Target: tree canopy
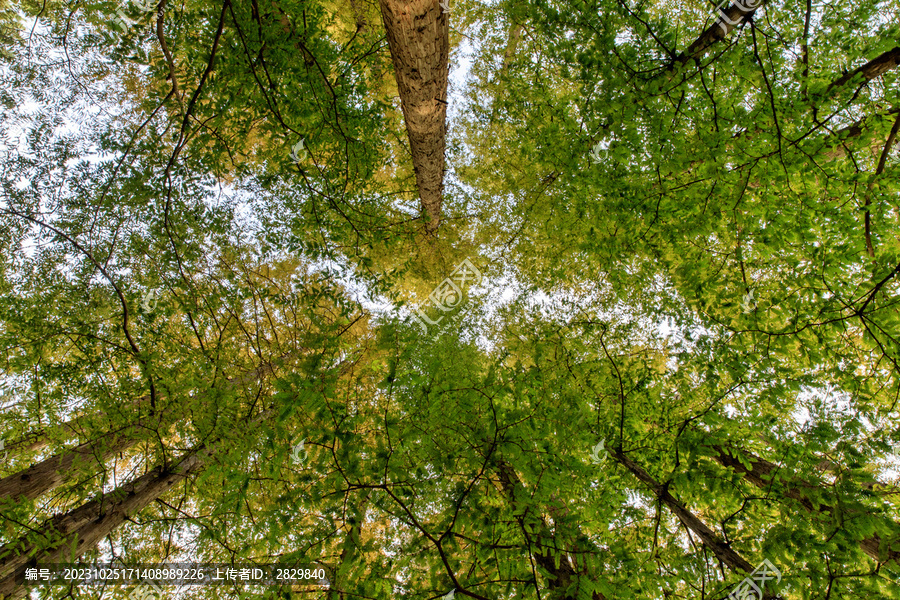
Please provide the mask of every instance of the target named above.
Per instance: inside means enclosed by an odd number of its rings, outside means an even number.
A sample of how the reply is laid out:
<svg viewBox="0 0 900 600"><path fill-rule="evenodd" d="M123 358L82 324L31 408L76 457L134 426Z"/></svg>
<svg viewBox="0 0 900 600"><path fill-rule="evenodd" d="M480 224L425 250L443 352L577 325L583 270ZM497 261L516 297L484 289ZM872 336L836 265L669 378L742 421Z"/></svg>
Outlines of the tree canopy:
<svg viewBox="0 0 900 600"><path fill-rule="evenodd" d="M606 1L334 0L0 0L0 598L127 598L138 589L128 585L38 585L24 580L25 570L47 564L275 563L322 571L324 579L292 584L161 587L164 598L452 599L621 600L760 598L788 600L900 597L900 1L858 0L843 3Z"/></svg>

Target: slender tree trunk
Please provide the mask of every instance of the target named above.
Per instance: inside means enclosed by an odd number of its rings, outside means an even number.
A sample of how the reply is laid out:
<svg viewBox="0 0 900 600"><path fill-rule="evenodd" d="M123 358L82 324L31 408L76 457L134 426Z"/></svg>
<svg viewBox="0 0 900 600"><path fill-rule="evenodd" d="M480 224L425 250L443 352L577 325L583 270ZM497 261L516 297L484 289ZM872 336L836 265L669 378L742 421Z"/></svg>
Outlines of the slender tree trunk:
<svg viewBox="0 0 900 600"><path fill-rule="evenodd" d="M866 83L897 66L897 61L900 56L900 48L896 48L883 54L848 74L833 80L821 98L825 99L837 93L839 89L854 79L855 75L860 75L859 83ZM833 137L826 138L826 144L833 138L839 138L846 133L848 137L856 137L863 132L860 121L853 125L844 128L835 133ZM750 134L759 132L763 129L757 126L752 129L748 129L735 136L734 140L745 138ZM889 111L889 115L896 111ZM734 147L729 144L728 149Z"/></svg>
<svg viewBox="0 0 900 600"><path fill-rule="evenodd" d="M796 501L809 513L832 516L835 510L833 506L812 500L823 487L790 475L785 475L782 468L750 453L731 448L727 451L719 446L714 446L714 460L723 466L731 468L743 475L745 479L761 489L769 491L776 491L785 497ZM900 547L896 550L889 548L878 534L874 534L859 541L861 549L869 556L877 561L890 561L900 564ZM900 525L886 518L884 520L885 530L892 538L900 538ZM733 454L742 454L744 461L749 462L750 469ZM776 479L781 479L781 484L776 486Z"/></svg>
<svg viewBox="0 0 900 600"><path fill-rule="evenodd" d="M544 570L551 574L552 578L548 584L552 600L573 600L578 596L577 587L571 588L572 584L579 576L587 574L577 572L566 555L561 556L558 568L553 553L554 544L551 546L545 545L544 540L552 540L553 536L545 519L541 516L539 520L540 530L536 538L528 541L534 546L533 554L535 562ZM498 469L501 487L513 508L517 520L523 532L526 531L527 512L520 511L521 499L525 493L524 487L516 472L508 462L501 460ZM550 511L565 520L568 511L560 501ZM592 593L593 600L606 600L605 596L597 590Z"/></svg>
<svg viewBox="0 0 900 600"><path fill-rule="evenodd" d="M854 123L843 128L819 141L817 139L808 145L805 151L808 155L818 157L819 164L824 164L845 156L848 152L848 142L863 135L878 123L894 117L900 111L900 107L895 107L883 113L879 113L865 117ZM696 166L701 165L705 161L695 161L684 167L683 174L690 174ZM884 146L880 139L870 146L873 154L881 151ZM757 179L748 183L749 187L758 188L762 182ZM655 192L660 188L660 183L656 183L650 188L650 192ZM812 148L812 144L816 144L818 149Z"/></svg>
<svg viewBox="0 0 900 600"><path fill-rule="evenodd" d="M659 501L667 506L679 519L684 525L698 536L706 547L710 549L720 561L726 565L734 572L740 574L745 573L750 574L753 570L753 566L736 552L697 517L692 513L668 491L668 486L661 484L636 463L619 451L612 451L610 455L653 491ZM763 590L763 600L777 600L781 597L769 591Z"/></svg>
<svg viewBox="0 0 900 600"><path fill-rule="evenodd" d="M363 523L365 519L366 509L369 503L372 491L368 490L353 510L351 526L344 541L338 564L333 571L331 582L327 595L327 600L338 600L344 596L347 583L347 576L339 574L346 563L353 560L358 551Z"/></svg>
<svg viewBox="0 0 900 600"><path fill-rule="evenodd" d="M750 573L753 569L752 565L736 552L679 501L672 496L667 487L661 484L645 471L636 463L620 452L613 452L612 456L638 479L649 486L658 499L670 509L681 521L687 527L696 534L721 562L728 566L732 571Z"/></svg>
<svg viewBox="0 0 900 600"><path fill-rule="evenodd" d="M846 142L860 136L878 122L885 120L900 112L900 108L893 108L884 113L871 115L843 128L824 138L824 146L831 149L821 154L822 162L830 162L847 154ZM881 55L850 73L832 81L822 98L836 94L839 88L851 81L858 73L861 77L860 83L867 82L896 67L900 58L900 48L896 48ZM734 137L735 141L762 130L758 127L744 131ZM703 161L695 161L686 166L686 172L690 172L694 167L703 163ZM873 147L873 152L882 148L879 140ZM759 187L760 181L750 182L750 187ZM734 145L728 144L725 149L731 150ZM655 184L653 190L659 187Z"/></svg>
<svg viewBox="0 0 900 600"><path fill-rule="evenodd" d="M448 75L449 71L449 17L436 0L379 0L381 11L393 62L405 122L409 139L416 181L428 233L433 234L440 224L442 203Z"/></svg>

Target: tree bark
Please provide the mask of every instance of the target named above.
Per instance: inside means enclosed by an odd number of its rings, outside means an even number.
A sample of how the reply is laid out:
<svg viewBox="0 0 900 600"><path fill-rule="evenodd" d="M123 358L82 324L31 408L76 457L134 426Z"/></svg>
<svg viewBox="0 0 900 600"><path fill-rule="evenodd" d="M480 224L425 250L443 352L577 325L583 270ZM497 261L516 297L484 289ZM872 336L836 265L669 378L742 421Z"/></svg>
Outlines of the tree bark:
<svg viewBox="0 0 900 600"><path fill-rule="evenodd" d="M40 530L44 543L40 548L26 536L0 549L0 574L0 597L9 597L17 592L29 564L71 562L92 548L102 539L125 521L201 467L211 451L202 447L184 455L172 467L157 467L134 481L120 486L109 494L102 495L77 508L48 520Z"/></svg>
<svg viewBox="0 0 900 600"><path fill-rule="evenodd" d="M749 20L759 8L765 6L767 0L746 0L742 3L731 4L717 17L716 21L699 36L687 49L676 57L673 65L686 63L692 59L699 59L709 47L726 37L733 29ZM749 7L744 11L744 4L757 4L757 6Z"/></svg>
<svg viewBox="0 0 900 600"><path fill-rule="evenodd" d="M130 517L139 512L178 483L201 469L215 452L215 446L202 445L167 465L159 466L133 481L120 486L108 494L101 494L85 504L68 512L50 519L38 530L43 539L39 547L33 540L33 536L24 536L18 540L0 548L0 599L18 597L21 593L25 570L30 564L72 562L91 548ZM250 423L259 423L275 415L276 409L268 409L251 418Z"/></svg>
<svg viewBox="0 0 900 600"><path fill-rule="evenodd" d="M825 95L829 95L835 88L842 86L859 76L859 82L861 83L869 81L879 76L896 67L900 64L900 45L884 53L872 60L832 82L826 90Z"/></svg>
<svg viewBox="0 0 900 600"><path fill-rule="evenodd" d="M745 479L761 489L772 491L775 484L776 474L784 469L751 453L729 447L730 452L719 446L713 446L714 460L723 466L731 468L743 475ZM830 515L835 511L833 506L812 501L809 492L822 488L816 484L789 475L781 478L784 487L778 486L777 491L785 497L797 501L808 513ZM880 536L875 534L859 541L860 548L869 556L878 562L884 560L900 563L900 551L887 548ZM884 523L894 536L900 536L900 525L886 518ZM745 461L750 463L749 470L739 459L732 455L732 452L742 454Z"/></svg>
<svg viewBox="0 0 900 600"><path fill-rule="evenodd" d="M558 568L552 552L553 548L544 544L542 539L552 539L553 536L545 519L540 516L540 532L534 541L535 549L533 553L535 561L541 568L551 574L553 578L548 584L552 600L574 600L577 596L577 589L569 590L574 580L580 575L587 574L577 572L565 554L561 558ZM513 508L517 521L524 532L527 513L521 511L521 502L516 498L521 498L524 491L524 487L514 469L508 462L501 460L498 468L501 487ZM565 519L569 510L558 500L556 505L550 509L552 515ZM592 596L593 600L608 600L601 592L594 590Z"/></svg>
<svg viewBox="0 0 900 600"><path fill-rule="evenodd" d="M449 18L436 0L379 0L382 15L393 63L412 156L413 165L427 233L433 234L439 226L441 218L446 127L446 102L449 68Z"/></svg>
<svg viewBox="0 0 900 600"><path fill-rule="evenodd" d="M0 502L8 498L15 500L22 498L33 500L46 493L90 467L103 466L106 461L135 444L140 438L135 429L144 426L140 422L134 427L128 427L77 446L60 454L55 455L19 472L0 479Z"/></svg>

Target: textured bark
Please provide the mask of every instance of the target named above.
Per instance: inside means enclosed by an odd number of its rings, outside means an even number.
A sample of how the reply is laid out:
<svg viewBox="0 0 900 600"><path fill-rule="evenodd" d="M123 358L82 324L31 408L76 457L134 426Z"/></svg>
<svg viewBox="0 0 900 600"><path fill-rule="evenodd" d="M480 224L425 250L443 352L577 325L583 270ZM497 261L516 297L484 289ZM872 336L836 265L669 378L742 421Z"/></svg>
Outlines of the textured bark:
<svg viewBox="0 0 900 600"><path fill-rule="evenodd" d="M435 233L440 223L441 216L446 128L446 101L449 67L449 18L436 0L378 0L381 10L396 76L402 109L409 139L416 181L428 234Z"/></svg>
<svg viewBox="0 0 900 600"><path fill-rule="evenodd" d="M745 479L761 489L772 491L775 484L776 473L784 469L748 452L732 449L730 453L720 446L714 446L715 453L713 457L719 464L733 469L743 475ZM812 501L811 492L822 488L818 485L789 475L780 477L782 484L777 488L778 493L799 503L807 512L824 515L831 515L834 511L834 506ZM900 563L900 551L887 548L880 537L876 534L859 541L860 547L869 556L877 561L884 560ZM900 525L885 518L885 525L895 536L900 535ZM750 465L749 469L731 453L740 453Z"/></svg>
<svg viewBox="0 0 900 600"><path fill-rule="evenodd" d="M724 542L696 516L692 513L681 503L671 495L666 486L659 483L636 463L620 452L614 452L612 456L638 479L649 486L660 502L664 504L681 520L683 524L696 534L720 561L736 572L752 573L753 569L752 565L733 550L728 544Z"/></svg>
<svg viewBox="0 0 900 600"><path fill-rule="evenodd" d="M859 77L859 83L867 82L879 76L896 67L900 64L900 47L895 47L863 65L839 78L830 84L825 93L826 96L835 89Z"/></svg>
<svg viewBox="0 0 900 600"><path fill-rule="evenodd" d="M740 6L736 4L730 4L727 9L723 9L724 18L718 14L716 21L699 36L687 49L675 58L675 64L682 64L694 59L699 59L709 47L726 37L733 29L746 22L753 16L756 10L765 6L767 0L743 0ZM757 5L751 7L752 3Z"/></svg>
<svg viewBox="0 0 900 600"><path fill-rule="evenodd" d="M566 594L565 591L579 575L586 575L585 572L578 573L564 554L557 568L552 551L555 547L544 545L543 540L548 539L552 540L553 536L545 519L540 517L540 530L538 536L533 540L535 549L533 553L535 562L544 570L551 574L554 578L548 583L551 593L551 600L574 600L577 595L577 590L573 590ZM512 466L505 461L501 460L498 468L501 488L509 500L520 526L524 532L527 513L520 510L520 502L516 499L521 497L524 492L524 487ZM568 509L559 499L554 497L554 505L550 511L555 520L565 520L568 515ZM593 600L607 600L605 596L598 591L594 591L592 596Z"/></svg>
<svg viewBox="0 0 900 600"><path fill-rule="evenodd" d="M34 564L73 562L130 517L139 512L182 480L202 469L221 442L213 446L203 445L167 465L159 466L133 481L120 486L108 494L101 494L78 508L52 518L35 531L43 538L38 546L32 534L0 548L0 599L21 597L25 570ZM277 415L276 409L267 409L251 419L249 423L258 423ZM268 364L260 369L272 367Z"/></svg>
<svg viewBox="0 0 900 600"><path fill-rule="evenodd" d="M19 593L26 568L33 564L71 562L93 547L129 517L135 514L202 466L210 451L202 448L185 455L169 468L158 467L132 482L120 486L110 493L100 496L77 508L49 520L39 530L44 542L39 550L35 543L26 537L0 548L0 586L0 597L7 597Z"/></svg>
<svg viewBox="0 0 900 600"><path fill-rule="evenodd" d="M129 427L77 446L0 480L0 501L10 498L15 499L25 498L31 500L35 499L90 468L102 467L104 463L118 453L134 445L141 438L138 434L140 423L135 427Z"/></svg>

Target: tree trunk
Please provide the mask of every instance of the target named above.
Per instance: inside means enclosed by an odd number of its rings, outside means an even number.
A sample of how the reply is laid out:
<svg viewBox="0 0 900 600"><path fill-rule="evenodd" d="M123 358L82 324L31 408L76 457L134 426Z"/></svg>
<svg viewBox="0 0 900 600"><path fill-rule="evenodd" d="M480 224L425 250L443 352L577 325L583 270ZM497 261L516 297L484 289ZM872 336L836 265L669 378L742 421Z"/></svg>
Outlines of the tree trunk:
<svg viewBox="0 0 900 600"><path fill-rule="evenodd" d="M439 226L441 218L446 127L446 101L449 67L449 18L436 0L379 0L381 11L393 62L405 122L410 143L413 165L427 233L433 234Z"/></svg>
<svg viewBox="0 0 900 600"><path fill-rule="evenodd" d="M776 481L776 474L784 471L780 467L750 453L730 448L730 452L719 446L714 446L714 460L723 466L732 468L756 486L767 491L772 491ZM784 487L778 490L783 496L797 501L807 512L830 516L834 511L834 506L812 501L809 493L822 487L795 477L781 476ZM900 564L900 551L887 548L878 534L874 534L858 542L864 552L876 561L892 561ZM886 518L884 524L894 538L900 536L900 525ZM749 469L731 453L743 453L743 459L751 464Z"/></svg>
<svg viewBox="0 0 900 600"><path fill-rule="evenodd" d="M686 527L698 535L706 547L710 549L720 561L729 567L733 572L750 574L754 571L752 565L731 548L728 544L721 539L695 515L691 512L668 491L668 486L661 484L639 466L620 451L614 451L609 454L632 473L638 479L650 487L659 501L667 506L679 519ZM775 600L781 597L776 594L763 590L763 600Z"/></svg>
<svg viewBox="0 0 900 600"><path fill-rule="evenodd" d="M23 580L25 569L32 564L71 562L93 547L128 518L137 513L185 478L201 469L215 450L209 446L202 446L185 454L168 466L159 466L133 481L120 486L108 494L102 494L81 506L47 521L38 531L45 538L39 547L27 536L0 548L0 598L15 598L21 591L21 586L18 582ZM260 413L248 422L259 423L275 415L276 409L269 409Z"/></svg>
<svg viewBox="0 0 900 600"><path fill-rule="evenodd" d="M350 0L351 7L354 13L356 25L356 32L361 35L365 34L368 29L365 13L360 9L355 0Z"/></svg>
<svg viewBox="0 0 900 600"><path fill-rule="evenodd" d="M519 40L524 29L523 25L519 24L515 24L510 31L507 46L504 55L504 59L501 73L505 73L509 65L512 61L515 55Z"/></svg>
<svg viewBox="0 0 900 600"><path fill-rule="evenodd" d="M566 555L561 556L558 568L552 552L553 547L544 545L543 540L553 538L545 518L540 517L540 531L536 539L528 541L535 546L534 560L541 568L551 574L553 578L548 585L551 593L550 600L573 600L578 596L577 589L569 589L573 582L579 575ZM527 514L520 511L520 501L516 498L521 498L525 493L524 487L514 469L508 462L501 460L499 466L499 472L501 487L513 508L514 513L522 531L526 531L526 518ZM568 512L567 508L558 500L555 507L550 508L555 520L559 518L564 520ZM606 600L605 596L598 591L593 591L592 600Z"/></svg>
<svg viewBox="0 0 900 600"><path fill-rule="evenodd" d="M754 15L756 10L766 5L766 0L757 0L757 6L749 7L745 10L744 5L752 4L754 0L747 0L742 3L731 4L717 16L716 21L699 36L687 49L676 57L674 65L688 62L692 59L699 59L709 47L726 37L733 29L747 21Z"/></svg>
<svg viewBox="0 0 900 600"><path fill-rule="evenodd" d="M14 455L21 453L41 450L50 444L50 438L59 435L80 435L82 431L82 425L94 419L106 416L109 413L100 412L72 418L68 421L52 427L47 427L27 434L5 447ZM150 397L146 395L125 403L137 407L141 407L149 402Z"/></svg>
<svg viewBox="0 0 900 600"><path fill-rule="evenodd" d="M825 96L828 96L834 89L852 81L859 76L859 83L867 82L879 76L896 67L900 64L900 45L869 61L863 65L832 82L826 90Z"/></svg>
<svg viewBox="0 0 900 600"><path fill-rule="evenodd" d="M110 493L102 495L75 509L52 518L39 529L44 539L40 549L26 536L0 549L0 574L0 597L7 597L17 592L27 567L40 563L52 563L71 562L93 547L129 517L137 513L203 465L211 451L202 447L184 455L171 468L157 467L134 481L120 486Z"/></svg>
<svg viewBox="0 0 900 600"><path fill-rule="evenodd" d="M829 150L822 155L824 163L845 156L848 150L845 143L851 139L860 136L873 126L879 122L884 121L900 112L900 107L895 107L884 113L878 113L865 117L854 123L839 130L825 139L826 148L835 144L837 146ZM883 144L881 140L877 140L872 149L873 153L882 148Z"/></svg>
<svg viewBox="0 0 900 600"><path fill-rule="evenodd" d="M90 467L103 466L105 462L118 453L130 447L140 439L135 430L143 425L139 423L134 427L129 427L77 446L60 454L55 455L19 472L0 479L0 502L8 498L17 500L23 497L29 500L35 499L46 493Z"/></svg>
<svg viewBox="0 0 900 600"><path fill-rule="evenodd" d="M694 532L722 563L726 564L732 571L749 573L753 571L752 565L733 550L729 545L724 542L696 516L692 513L669 492L666 486L662 485L633 461L620 452L609 453L638 479L650 487L658 499L670 509L688 529Z"/></svg>
<svg viewBox="0 0 900 600"><path fill-rule="evenodd" d="M135 444L142 437L137 434L137 429L147 426L147 421L138 421L134 425L126 427L48 458L41 462L19 472L0 479L0 502L7 498L17 499L23 497L30 500L37 498L65 482L88 467L101 466L114 455L125 450ZM295 353L290 352L280 355L275 359L235 378L226 380L224 389L233 389L238 386L262 379L266 374L274 374L274 369ZM58 426L59 429L78 433L74 425L104 414L98 413L94 415L82 416ZM30 441L31 446L42 447L48 443L45 436ZM142 406L149 402L149 396L143 396L134 401L134 406ZM15 447L20 450L28 444L17 444Z"/></svg>

